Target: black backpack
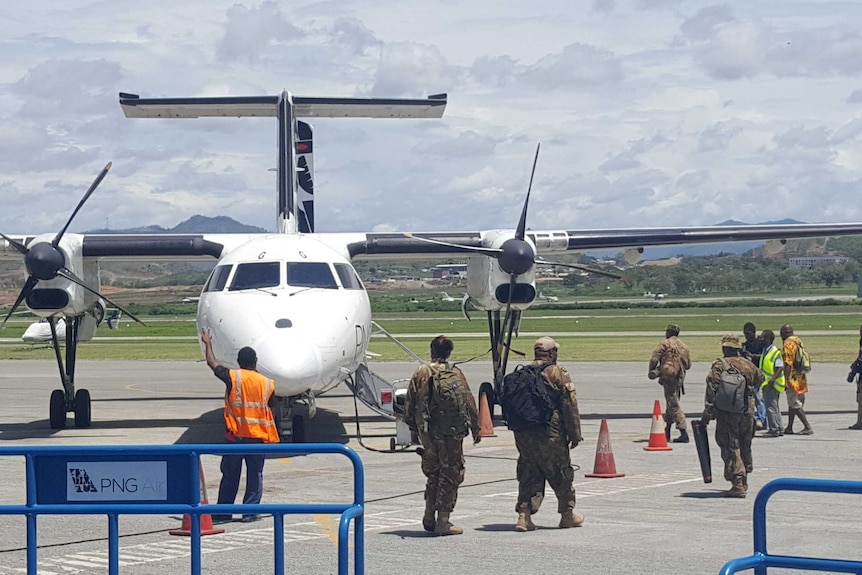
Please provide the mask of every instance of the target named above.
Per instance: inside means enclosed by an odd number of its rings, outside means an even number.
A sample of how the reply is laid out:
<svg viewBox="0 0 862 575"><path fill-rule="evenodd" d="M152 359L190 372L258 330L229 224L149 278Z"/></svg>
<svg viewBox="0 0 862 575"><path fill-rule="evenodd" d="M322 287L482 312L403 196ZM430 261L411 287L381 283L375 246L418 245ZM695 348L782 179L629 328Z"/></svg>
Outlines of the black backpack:
<svg viewBox="0 0 862 575"><path fill-rule="evenodd" d="M542 372L546 368L555 362L550 362L538 365L517 366L514 371L504 377L500 397L500 402L505 414L508 428L514 431L521 431L530 429L547 428L551 420L556 404L552 399Z"/></svg>

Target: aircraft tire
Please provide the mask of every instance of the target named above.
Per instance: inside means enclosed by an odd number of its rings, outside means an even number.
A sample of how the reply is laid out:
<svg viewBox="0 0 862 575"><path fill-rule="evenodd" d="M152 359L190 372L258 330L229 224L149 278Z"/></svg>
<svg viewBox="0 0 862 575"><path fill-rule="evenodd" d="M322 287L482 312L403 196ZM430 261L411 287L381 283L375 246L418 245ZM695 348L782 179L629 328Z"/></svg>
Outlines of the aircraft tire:
<svg viewBox="0 0 862 575"><path fill-rule="evenodd" d="M480 406L481 404L481 397L484 393L486 397L491 418L493 419L495 414L495 409L496 403L495 396L492 384L488 382L483 382L479 388L479 394Z"/></svg>
<svg viewBox="0 0 862 575"><path fill-rule="evenodd" d="M89 391L86 389L80 389L75 393L74 408L74 416L75 426L79 428L87 428L91 426L91 399Z"/></svg>
<svg viewBox="0 0 862 575"><path fill-rule="evenodd" d="M305 419L300 415L295 415L292 419L292 443L306 443L306 438Z"/></svg>
<svg viewBox="0 0 862 575"><path fill-rule="evenodd" d="M65 395L63 390L54 389L51 394L49 404L49 421L51 429L63 429L66 425L66 416Z"/></svg>

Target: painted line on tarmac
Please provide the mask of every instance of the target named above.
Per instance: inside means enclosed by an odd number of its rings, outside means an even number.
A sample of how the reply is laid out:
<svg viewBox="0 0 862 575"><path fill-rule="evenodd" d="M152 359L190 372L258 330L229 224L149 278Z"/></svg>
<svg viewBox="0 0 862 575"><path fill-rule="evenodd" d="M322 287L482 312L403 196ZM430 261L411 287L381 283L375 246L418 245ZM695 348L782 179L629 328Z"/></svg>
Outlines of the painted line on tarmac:
<svg viewBox="0 0 862 575"><path fill-rule="evenodd" d="M577 499L592 497L614 495L626 492L670 486L686 483L702 481L702 477L694 475L687 471L673 471L668 473L654 474L634 474L612 480L599 478L574 484ZM517 499L518 491L508 491L480 496L486 498L498 498Z"/></svg>
<svg viewBox="0 0 862 575"><path fill-rule="evenodd" d="M609 496L632 491L665 487L680 484L702 481L701 477L685 471L674 471L669 473L632 475L610 481L606 479L589 480L574 484L578 498ZM190 557L190 548L188 538L163 540L151 543L121 546L119 550L119 563L121 567L130 567L167 561L178 560ZM38 560L38 571L40 575L66 575L82 573L90 573L94 570L106 570L108 563L108 551L82 551ZM271 546L273 539L273 527L231 531L221 534L201 537L201 554L208 554L232 551L254 546ZM409 507L365 515L365 532L371 532L406 527L421 524L420 507ZM302 522L284 526L284 543L315 540L326 540L337 544L337 532L333 533L332 524L321 517L314 516L312 521ZM0 575L28 573L26 567L0 566ZM486 498L517 499L517 490L480 496ZM476 513L457 514L459 518L476 515Z"/></svg>

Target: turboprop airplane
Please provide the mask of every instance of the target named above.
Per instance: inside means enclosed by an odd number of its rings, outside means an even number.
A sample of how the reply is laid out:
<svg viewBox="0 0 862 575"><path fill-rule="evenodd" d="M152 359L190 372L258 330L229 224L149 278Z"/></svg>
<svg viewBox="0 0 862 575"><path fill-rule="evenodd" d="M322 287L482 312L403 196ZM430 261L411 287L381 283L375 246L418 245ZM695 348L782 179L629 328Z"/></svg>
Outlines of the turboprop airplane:
<svg viewBox="0 0 862 575"><path fill-rule="evenodd" d="M441 118L448 100L445 93L421 99L343 98L298 97L286 91L270 97L145 98L121 92L119 102L128 118L275 117L278 130L276 234L166 234L110 235L66 233L70 223L108 172L110 163L102 170L59 233L17 236L1 234L0 254L16 252L23 257L28 276L6 319L23 303L34 313L49 319L63 389L54 390L48 403L51 428L65 427L68 412L74 412L76 427L91 425L90 393L75 386L76 344L93 336L89 327L104 315L105 301L136 321L140 320L99 293L99 260L142 258L150 260L210 258L218 260L197 301L197 329L210 331L216 359L233 368L238 350L247 345L257 350L259 371L276 381L278 404L276 415L281 433L299 442L304 439L305 420L296 408L307 405L309 418L314 416L316 397L344 382L370 407L391 416L395 408L393 388L369 371L366 363L372 320L368 295L351 262L356 258L467 257L467 296L474 307L486 312L494 367L493 377L479 387L493 405L506 368L513 332L523 312L537 300L536 267L549 264L618 277L577 264L561 264L545 259L544 254L624 248L628 262L636 262L645 247L731 241L774 240L781 245L789 239L862 234L862 223L793 224L576 230L526 230L528 206L539 149L515 229L425 232L353 233L315 233L313 173L313 131L306 118ZM66 322L65 365L61 355L56 324L61 316Z"/></svg>
<svg viewBox="0 0 862 575"><path fill-rule="evenodd" d="M540 292L538 297L550 303L555 302L559 302L559 297L557 296L552 296L544 295L544 294Z"/></svg>

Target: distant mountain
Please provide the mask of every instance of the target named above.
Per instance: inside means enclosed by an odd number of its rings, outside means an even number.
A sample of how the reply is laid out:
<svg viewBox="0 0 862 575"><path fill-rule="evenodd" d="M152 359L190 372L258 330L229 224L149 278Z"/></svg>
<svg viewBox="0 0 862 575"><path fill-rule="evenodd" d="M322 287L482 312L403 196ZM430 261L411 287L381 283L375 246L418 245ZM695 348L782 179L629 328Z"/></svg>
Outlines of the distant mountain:
<svg viewBox="0 0 862 575"><path fill-rule="evenodd" d="M91 230L85 233L100 234L155 234L178 233L265 233L269 230L255 226L246 225L226 216L209 217L201 215L196 215L172 228L168 229L155 225L124 229L103 229Z"/></svg>
<svg viewBox="0 0 862 575"><path fill-rule="evenodd" d="M722 243L649 248L645 248L643 255L643 260L665 259L678 256L689 257L716 255L721 253L740 254L762 247L765 242L730 242ZM783 219L775 221L762 222L756 225L782 224L795 224L806 223L792 219ZM723 226L736 226L749 225L748 223L735 220L726 220L716 225Z"/></svg>

